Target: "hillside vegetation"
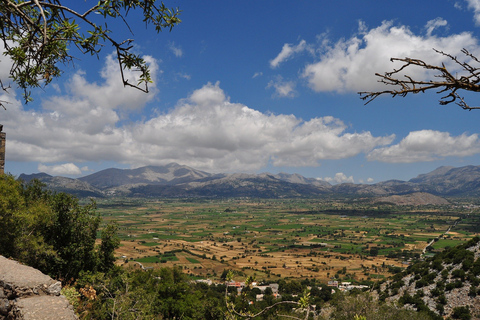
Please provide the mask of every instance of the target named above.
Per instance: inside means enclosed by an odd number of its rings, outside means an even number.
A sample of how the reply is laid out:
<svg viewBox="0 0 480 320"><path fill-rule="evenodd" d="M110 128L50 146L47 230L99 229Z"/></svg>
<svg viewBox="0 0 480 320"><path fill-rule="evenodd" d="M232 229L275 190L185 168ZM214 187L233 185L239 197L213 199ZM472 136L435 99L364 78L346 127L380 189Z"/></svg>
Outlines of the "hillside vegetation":
<svg viewBox="0 0 480 320"><path fill-rule="evenodd" d="M432 257L408 267L405 271L397 274L391 279L382 284L377 288L380 295L380 299L392 302L397 301L402 306L421 311L427 311L438 318L449 317L456 319L480 319L480 238L476 237L466 243L446 250Z"/></svg>

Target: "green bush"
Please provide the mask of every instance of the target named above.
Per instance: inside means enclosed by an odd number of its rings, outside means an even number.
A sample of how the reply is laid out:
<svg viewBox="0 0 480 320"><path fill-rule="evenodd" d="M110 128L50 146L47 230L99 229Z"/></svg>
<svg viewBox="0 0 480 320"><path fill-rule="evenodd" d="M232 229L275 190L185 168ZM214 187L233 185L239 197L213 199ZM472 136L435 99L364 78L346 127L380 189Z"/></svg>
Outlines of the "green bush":
<svg viewBox="0 0 480 320"><path fill-rule="evenodd" d="M457 307L453 309L452 318L454 319L469 320L472 318L469 307L467 306L460 306L462 307Z"/></svg>

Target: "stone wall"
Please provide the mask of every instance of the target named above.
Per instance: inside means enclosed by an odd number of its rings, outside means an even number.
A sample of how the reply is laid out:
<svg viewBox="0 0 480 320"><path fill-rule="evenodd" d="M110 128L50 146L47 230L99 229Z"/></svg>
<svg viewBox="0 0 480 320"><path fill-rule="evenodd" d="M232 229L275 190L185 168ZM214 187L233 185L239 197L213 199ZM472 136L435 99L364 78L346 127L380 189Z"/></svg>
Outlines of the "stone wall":
<svg viewBox="0 0 480 320"><path fill-rule="evenodd" d="M52 279L38 270L0 256L0 320L22 319L25 320L47 320L51 319L62 320L69 320L78 319L75 314L72 307L64 296L60 295L61 287L61 283Z"/></svg>

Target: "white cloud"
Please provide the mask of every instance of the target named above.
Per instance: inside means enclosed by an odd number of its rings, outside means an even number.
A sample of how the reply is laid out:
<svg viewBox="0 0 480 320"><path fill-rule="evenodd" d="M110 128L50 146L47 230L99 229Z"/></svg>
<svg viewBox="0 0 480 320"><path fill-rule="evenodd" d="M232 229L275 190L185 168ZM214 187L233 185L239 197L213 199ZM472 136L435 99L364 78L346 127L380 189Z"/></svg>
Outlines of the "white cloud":
<svg viewBox="0 0 480 320"><path fill-rule="evenodd" d="M282 77L278 76L275 80L272 80L268 83L267 88L274 88L275 92L274 97L287 97L292 98L296 96L295 85L296 87L295 82L291 81L284 81Z"/></svg>
<svg viewBox="0 0 480 320"><path fill-rule="evenodd" d="M452 136L447 132L443 132L431 130L412 131L403 139L398 144L386 147L375 149L367 155L368 160L375 160L392 163L407 163L428 161L432 161L451 156L460 157L470 156L475 154L480 153L480 140L478 134L467 135L465 133L456 137Z"/></svg>
<svg viewBox="0 0 480 320"><path fill-rule="evenodd" d="M305 40L301 40L298 45L284 44L281 51L275 58L270 61L270 64L271 68L277 68L280 64L289 59L294 55L298 53L300 53L308 49L307 44Z"/></svg>
<svg viewBox="0 0 480 320"><path fill-rule="evenodd" d="M474 11L474 19L476 23L476 25L480 25L480 0L466 0L466 1L468 4L468 8Z"/></svg>
<svg viewBox="0 0 480 320"><path fill-rule="evenodd" d="M174 42L172 42L169 44L169 48L176 57L182 57L183 55L183 51L180 47L176 46Z"/></svg>
<svg viewBox="0 0 480 320"><path fill-rule="evenodd" d="M105 67L99 72L104 83L91 83L86 80L84 72L80 71L75 74L66 84L70 94L68 97L57 97L46 102L43 108L74 114L82 114L92 109L98 108L111 110L121 108L127 110L138 110L143 108L154 96L157 91L156 89L155 82L149 84L150 93L146 94L138 89L124 86L121 80L118 63L115 59L114 53L106 57ZM158 69L158 65L155 59L149 56L143 56L150 67L151 76L154 82L157 77ZM139 74L133 71L124 70L124 74L129 83L138 84ZM63 103L58 100L68 101L73 105L69 108L67 103Z"/></svg>
<svg viewBox="0 0 480 320"><path fill-rule="evenodd" d="M371 183L375 180L373 178L367 178L366 183ZM357 181L361 184L364 184L365 182L365 180L361 179L360 179Z"/></svg>
<svg viewBox="0 0 480 320"><path fill-rule="evenodd" d="M474 55L480 53L477 41L470 33L453 34L446 37L439 37L428 34L433 28L443 24L442 19L431 23L426 27L427 35L415 35L407 26L394 26L392 22L384 21L381 26L369 30L360 22L359 35L348 39L343 39L330 46L327 41L322 42L324 47L320 48L321 54L318 61L305 66L302 76L307 80L310 87L316 92L327 91L345 92L350 91L365 91L380 90L385 88L383 84L379 83L375 73L381 73L393 70L401 65L398 61L393 63L389 60L393 57L402 58L408 57L421 59L430 63L440 65L443 61L450 67L459 68L453 65L449 59L435 52L433 48L455 55L463 48L468 48ZM410 68L407 73L415 79L427 79L431 75L422 68Z"/></svg>
<svg viewBox="0 0 480 320"><path fill-rule="evenodd" d="M143 146L141 156L154 162L163 156L170 161L180 161L198 168L214 170L258 170L270 161L277 166L317 166L322 159L335 159L352 156L362 152L367 152L376 146L391 143L392 137L374 138L369 132L359 133L345 133L346 127L340 120L331 117L315 118L305 122L292 115L279 115L265 114L238 103L231 103L217 83L207 85L195 91L188 99L181 101L173 111L168 114L157 117L136 128L132 136L139 146Z"/></svg>
<svg viewBox="0 0 480 320"><path fill-rule="evenodd" d="M175 79L178 80L178 78L182 78L187 80L191 80L191 75L190 75L186 73L179 73L181 72L175 74Z"/></svg>
<svg viewBox="0 0 480 320"><path fill-rule="evenodd" d="M7 56L4 55L5 49L3 45L2 43L0 46L0 79L6 87L11 79L9 79L9 75L11 67L13 63L11 59Z"/></svg>
<svg viewBox="0 0 480 320"><path fill-rule="evenodd" d="M426 31L427 37L431 37L432 33L435 29L439 27L445 26L449 23L447 21L439 17L438 18L428 21L425 28L426 28Z"/></svg>
<svg viewBox="0 0 480 320"><path fill-rule="evenodd" d="M102 102L104 98L96 96L102 91L106 96L118 85L108 80L101 84L90 84L84 76L78 74L69 82L77 84L77 88L69 87L68 96L51 97L43 103L43 109L38 106L36 111L24 110L20 102L10 96L11 107L3 113L2 123L8 136L8 157L10 161L36 161L44 164L69 163L77 164L92 161L111 161L135 166L163 164L174 161L212 172L233 171L257 171L271 163L275 166L318 166L323 159L342 159L369 152L376 147L391 144L393 136L375 137L369 132L349 132L347 127L341 120L331 117L319 117L305 121L292 115L263 113L239 103L232 103L219 84L208 84L195 91L188 97L179 101L173 109L146 119L124 125L120 114L126 107L123 102ZM129 99L126 94L118 89L117 95ZM138 103L144 103L150 98L140 97ZM57 167L42 165L51 172ZM92 96L87 95L88 89L92 90ZM0 99L7 97L3 94Z"/></svg>
<svg viewBox="0 0 480 320"><path fill-rule="evenodd" d="M38 170L41 172L47 173L54 176L59 175L79 175L82 173L81 169L76 166L75 164L71 163L65 163L65 164L46 166L48 165L40 164L38 166Z"/></svg>
<svg viewBox="0 0 480 320"><path fill-rule="evenodd" d="M345 183L354 183L354 179L353 176L351 176L347 177L344 173L340 172L338 173L336 173L334 177L327 177L322 180L332 183L338 183L336 184Z"/></svg>
<svg viewBox="0 0 480 320"><path fill-rule="evenodd" d="M255 72L253 76L251 77L254 78L259 77L263 75L263 72Z"/></svg>

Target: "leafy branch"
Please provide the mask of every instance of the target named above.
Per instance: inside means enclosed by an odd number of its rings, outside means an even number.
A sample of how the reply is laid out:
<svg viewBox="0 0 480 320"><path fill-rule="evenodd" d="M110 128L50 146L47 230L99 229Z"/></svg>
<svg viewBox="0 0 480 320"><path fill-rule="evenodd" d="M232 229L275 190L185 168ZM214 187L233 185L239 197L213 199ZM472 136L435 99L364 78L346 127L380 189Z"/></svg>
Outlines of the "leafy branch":
<svg viewBox="0 0 480 320"><path fill-rule="evenodd" d="M23 92L25 103L31 101L31 88L45 87L55 78L59 77L62 73L60 65L68 65L76 58L69 53L72 47L78 48L82 54L98 55L104 46L104 43L108 43L115 48L119 65L121 77L124 86L130 86L148 93L148 84L152 81L148 64L142 57L131 52L133 39L116 40L113 36L113 32L108 26L107 19L114 18L120 18L132 33L131 29L127 21L127 17L130 11L138 10L142 12L142 21L147 26L152 25L157 33L165 29L171 29L182 21L178 18L181 12L177 9L170 9L156 0L102 0L82 13L62 4L61 0L30 0L26 1L18 0L2 0L0 4L0 38L5 49L4 55L9 57L12 63L9 73L10 77ZM125 76L124 70L131 70L139 73L137 83L129 83ZM100 15L103 19L103 25L93 20L93 14ZM80 33L80 25L77 20L86 28L86 33ZM0 81L1 88L5 90L9 88ZM4 102L0 101L0 105L5 108Z"/></svg>
<svg viewBox="0 0 480 320"><path fill-rule="evenodd" d="M298 301L279 301L271 305L264 308L257 313L253 313L249 311L240 311L236 310L234 301L233 303L230 298L228 294L228 283L232 281L233 277L233 273L230 269L226 277L225 288L225 299L227 308L226 319L232 320L238 317L248 319L252 319L262 315L268 311L277 307L280 305L284 305L286 304L299 306L300 310L305 311L305 317L301 318L295 316L287 315L277 314L278 317L290 318L300 320L304 319L308 319L311 311L312 306L310 304L310 292L305 291L302 297ZM248 276L245 282L245 287L249 287L251 288L255 278L251 276ZM316 319L316 315L314 315L314 319ZM244 296L245 294L243 291L242 293Z"/></svg>

